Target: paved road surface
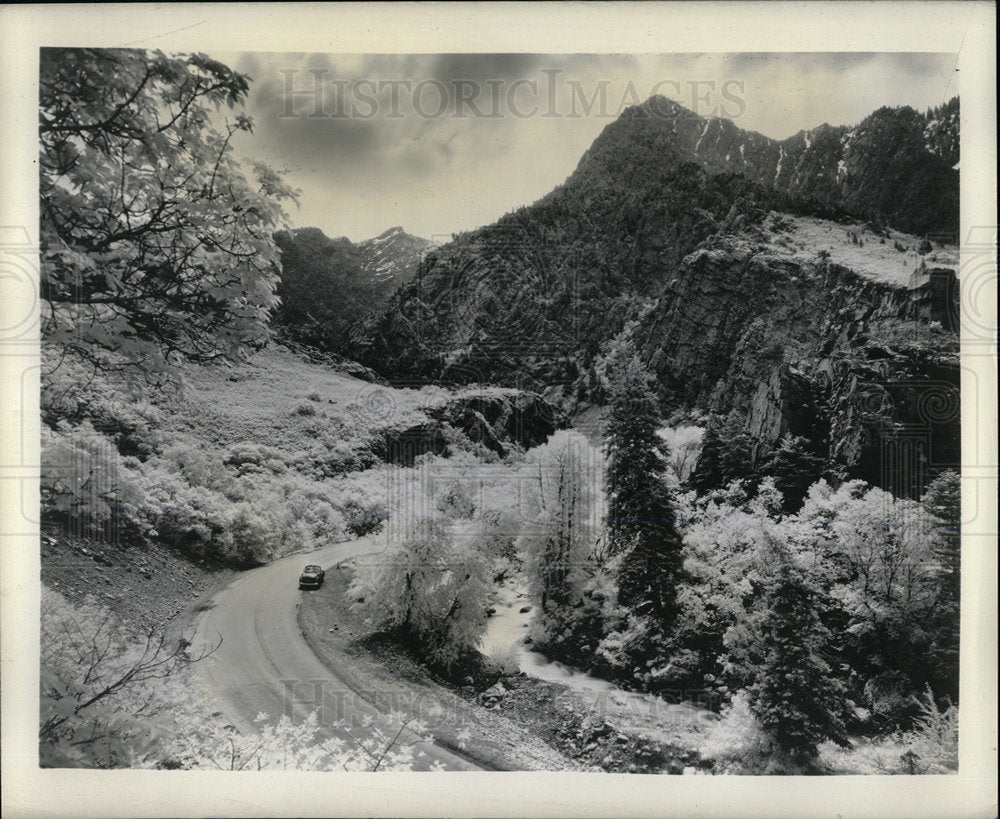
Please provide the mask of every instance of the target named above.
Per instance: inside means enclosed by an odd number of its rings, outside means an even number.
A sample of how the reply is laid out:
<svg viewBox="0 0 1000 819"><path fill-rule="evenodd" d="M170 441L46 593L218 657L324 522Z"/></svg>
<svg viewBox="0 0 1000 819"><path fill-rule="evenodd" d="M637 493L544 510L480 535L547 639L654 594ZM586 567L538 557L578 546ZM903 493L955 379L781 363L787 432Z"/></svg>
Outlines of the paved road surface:
<svg viewBox="0 0 1000 819"><path fill-rule="evenodd" d="M307 554L292 555L261 568L245 572L213 598L215 605L200 615L190 651L195 657L204 647L216 645L220 634L224 638L216 653L194 666L206 693L232 724L243 732L254 732L253 719L261 712L277 718L287 713L297 720L321 706L319 739L343 735L335 717L346 719L355 737L368 738L371 733L358 723L365 718L374 719L382 731L394 735L400 726L353 692L339 676L324 665L306 643L298 628L296 604L300 596L311 592L298 590L297 577L307 563L317 563L328 568L342 560L374 550L374 539L364 539L335 544ZM449 770L479 770L474 763L428 741L416 746L426 754L414 768L427 769L435 760ZM406 730L400 740L410 742L420 738Z"/></svg>

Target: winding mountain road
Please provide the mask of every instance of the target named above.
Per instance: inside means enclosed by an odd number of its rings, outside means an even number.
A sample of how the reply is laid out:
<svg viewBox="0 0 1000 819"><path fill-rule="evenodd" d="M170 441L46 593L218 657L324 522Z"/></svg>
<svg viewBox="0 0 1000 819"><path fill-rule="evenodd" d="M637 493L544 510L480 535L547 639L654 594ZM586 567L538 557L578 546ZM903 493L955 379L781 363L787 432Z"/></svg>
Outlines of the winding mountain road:
<svg viewBox="0 0 1000 819"><path fill-rule="evenodd" d="M380 712L315 655L298 628L297 609L300 594L296 579L306 563L316 563L328 568L341 561L371 552L378 548L373 537L330 545L313 552L288 556L261 568L245 572L213 597L209 607L198 618L190 652L194 657L222 642L211 656L194 665L206 699L210 699L236 728L245 733L255 732L254 720L261 712L276 719L286 714L298 721L319 708L319 742L333 736L345 737L343 725L349 726L351 736L371 747L377 742L372 727L393 738L403 725ZM430 741L415 746L424 752L415 762L415 771L440 766L450 770L479 770L479 766ZM404 728L398 742L416 742L421 737Z"/></svg>

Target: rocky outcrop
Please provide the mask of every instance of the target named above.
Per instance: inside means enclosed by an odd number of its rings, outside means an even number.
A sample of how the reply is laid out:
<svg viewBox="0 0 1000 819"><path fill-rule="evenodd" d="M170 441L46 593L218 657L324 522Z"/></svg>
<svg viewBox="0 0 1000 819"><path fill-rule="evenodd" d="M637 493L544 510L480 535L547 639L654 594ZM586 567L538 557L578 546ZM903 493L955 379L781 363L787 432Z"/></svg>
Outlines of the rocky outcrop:
<svg viewBox="0 0 1000 819"><path fill-rule="evenodd" d="M545 442L556 429L566 425L567 419L564 413L537 394L528 392L486 392L461 395L439 408L430 410L429 414L461 430L471 439L502 455L513 444L523 449L528 449Z"/></svg>
<svg viewBox="0 0 1000 819"><path fill-rule="evenodd" d="M526 450L545 442L556 430L568 423L567 415L537 394L510 390L467 391L439 406L427 407L423 411L429 420L398 430L385 430L383 446L379 454L388 462L411 467L416 458L427 453L449 456L457 446L469 443L479 445L501 457L515 450Z"/></svg>
<svg viewBox="0 0 1000 819"><path fill-rule="evenodd" d="M957 282L953 270L917 271L907 285L875 282L822 259L804 263L752 251L742 241L734 240L691 255L646 320L632 334L657 373L667 404L690 405L723 414L735 409L746 419L746 428L765 450L786 434L805 437L826 453L843 476L860 477L877 485L900 485L902 471L918 482L899 447L915 447L912 456L917 471L959 463L958 391Z"/></svg>
<svg viewBox="0 0 1000 819"><path fill-rule="evenodd" d="M446 431L440 423L430 422L413 425L402 430L385 430L383 448L375 447L376 453L389 463L411 468L419 456L427 454L446 455L452 454L448 443Z"/></svg>

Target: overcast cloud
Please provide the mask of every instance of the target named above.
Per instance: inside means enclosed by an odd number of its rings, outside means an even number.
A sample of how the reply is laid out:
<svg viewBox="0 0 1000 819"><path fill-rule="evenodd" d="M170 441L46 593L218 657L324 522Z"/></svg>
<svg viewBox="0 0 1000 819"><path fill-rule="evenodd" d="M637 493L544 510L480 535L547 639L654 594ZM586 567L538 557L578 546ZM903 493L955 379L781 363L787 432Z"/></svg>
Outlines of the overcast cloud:
<svg viewBox="0 0 1000 819"><path fill-rule="evenodd" d="M302 191L300 208L289 213L294 226L318 226L329 235L363 241L397 224L416 235L438 239L494 221L508 211L534 201L565 180L598 133L625 108L659 92L702 115L731 117L739 126L779 139L821 124L854 124L878 107L908 105L921 110L959 94L953 54L786 54L574 55L484 54L425 55L223 54L212 55L253 78L248 108L256 123L255 137L236 146L286 171L290 182Z"/></svg>

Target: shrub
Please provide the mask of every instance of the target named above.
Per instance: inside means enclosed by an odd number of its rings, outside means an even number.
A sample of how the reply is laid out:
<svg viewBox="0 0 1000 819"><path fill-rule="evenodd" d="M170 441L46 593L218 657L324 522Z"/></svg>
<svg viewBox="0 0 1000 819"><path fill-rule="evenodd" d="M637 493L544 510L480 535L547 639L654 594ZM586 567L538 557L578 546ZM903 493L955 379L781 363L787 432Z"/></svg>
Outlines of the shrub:
<svg viewBox="0 0 1000 819"><path fill-rule="evenodd" d="M793 226L792 222L780 214L775 214L772 218L770 227L772 231L779 232L783 232L791 230Z"/></svg>
<svg viewBox="0 0 1000 819"><path fill-rule="evenodd" d="M666 660L668 650L658 625L649 618L622 611L620 620L599 643L596 653L596 669L606 675L627 683L630 687L649 690L652 686L655 668Z"/></svg>
<svg viewBox="0 0 1000 819"><path fill-rule="evenodd" d="M519 647L521 643L519 640L504 646L496 644L484 647L484 652L500 671L503 675L517 675L520 671L520 652Z"/></svg>
<svg viewBox="0 0 1000 819"><path fill-rule="evenodd" d="M374 504L363 504L360 500L350 499L342 504L341 509L347 531L358 537L363 537L369 534L379 531L387 516L384 507Z"/></svg>
<svg viewBox="0 0 1000 819"><path fill-rule="evenodd" d="M475 650L486 628L486 607L493 593L489 575L489 564L473 542L454 539L450 526L433 516L424 516L416 512L413 519L402 521L399 541L389 544L374 562L360 564L349 594L358 601L355 606L373 631L394 633L411 646L415 652L437 665L450 669L461 657Z"/></svg>
<svg viewBox="0 0 1000 819"><path fill-rule="evenodd" d="M735 694L727 707L722 711L721 718L713 724L699 750L702 757L713 762L716 773L737 774L756 774L765 772L772 759L773 742L759 724L749 703L749 697L745 691L740 691Z"/></svg>
<svg viewBox="0 0 1000 819"><path fill-rule="evenodd" d="M142 484L147 497L146 515L155 528L150 534L160 541L188 552L209 556L218 556L220 540L226 526L226 512L230 505L229 500L216 491L203 487L191 486L178 471L171 469L169 463L155 458L143 465Z"/></svg>
<svg viewBox="0 0 1000 819"><path fill-rule="evenodd" d="M210 489L225 494L231 487L233 476L225 467L222 459L216 453L200 448L193 448L183 443L177 443L164 450L163 460L170 463L178 469L188 483L195 487Z"/></svg>
<svg viewBox="0 0 1000 819"><path fill-rule="evenodd" d="M75 427L63 421L58 423L55 428L43 427L41 433L41 498L43 515L73 526L90 535L114 537L123 531L134 536L140 536L150 528L143 511L147 501L139 476L140 462L134 458L121 456L113 442L96 430L86 421Z"/></svg>
<svg viewBox="0 0 1000 819"><path fill-rule="evenodd" d="M928 686L923 697L916 700L919 713L913 729L902 736L908 750L900 756L904 773L928 774L954 773L958 768L958 708L950 704L943 711L938 707L932 692Z"/></svg>

